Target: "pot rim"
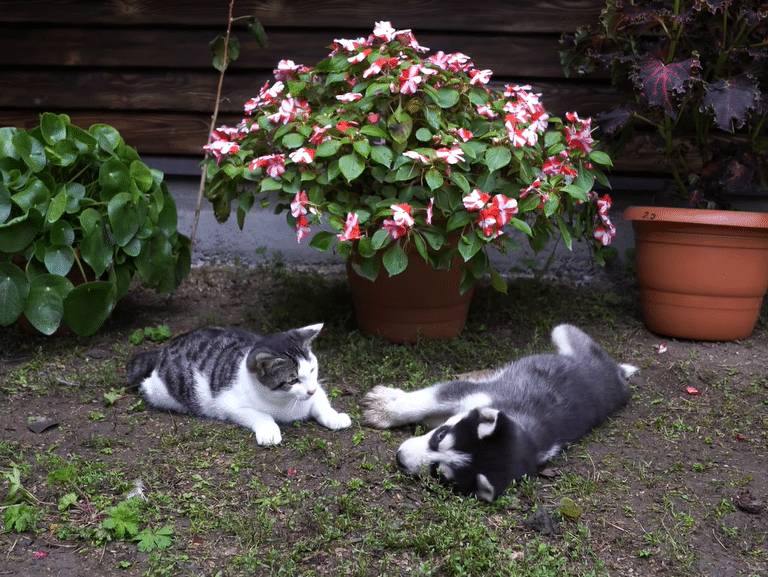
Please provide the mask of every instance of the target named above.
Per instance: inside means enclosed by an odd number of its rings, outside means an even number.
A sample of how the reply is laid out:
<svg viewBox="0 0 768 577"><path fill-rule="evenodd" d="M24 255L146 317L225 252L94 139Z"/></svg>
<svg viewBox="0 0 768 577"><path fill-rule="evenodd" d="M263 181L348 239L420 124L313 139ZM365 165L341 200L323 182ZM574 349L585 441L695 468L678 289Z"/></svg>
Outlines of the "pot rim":
<svg viewBox="0 0 768 577"><path fill-rule="evenodd" d="M768 229L768 213L687 208L658 207L650 206L630 206L623 213L624 219L629 221L685 223L732 227Z"/></svg>

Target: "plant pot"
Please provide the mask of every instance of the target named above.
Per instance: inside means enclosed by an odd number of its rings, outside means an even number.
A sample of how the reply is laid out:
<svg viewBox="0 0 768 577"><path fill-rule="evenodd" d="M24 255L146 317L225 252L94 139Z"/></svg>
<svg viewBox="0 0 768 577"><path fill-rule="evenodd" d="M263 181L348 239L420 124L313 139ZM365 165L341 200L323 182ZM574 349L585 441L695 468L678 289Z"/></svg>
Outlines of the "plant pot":
<svg viewBox="0 0 768 577"><path fill-rule="evenodd" d="M394 343L412 343L422 338L445 340L454 338L460 334L465 325L473 289L461 296L459 289L462 272L460 259L456 258L450 270L436 270L424 262L420 257L413 255L405 272L390 278L383 268L375 281L371 281L358 275L348 262L347 273L352 293L358 326L362 332L380 336Z"/></svg>
<svg viewBox="0 0 768 577"><path fill-rule="evenodd" d="M624 218L633 222L635 234L636 269L645 324L651 331L664 335L690 339L720 341L746 338L751 334L759 316L763 297L768 289L768 213L652 207L626 208Z"/></svg>

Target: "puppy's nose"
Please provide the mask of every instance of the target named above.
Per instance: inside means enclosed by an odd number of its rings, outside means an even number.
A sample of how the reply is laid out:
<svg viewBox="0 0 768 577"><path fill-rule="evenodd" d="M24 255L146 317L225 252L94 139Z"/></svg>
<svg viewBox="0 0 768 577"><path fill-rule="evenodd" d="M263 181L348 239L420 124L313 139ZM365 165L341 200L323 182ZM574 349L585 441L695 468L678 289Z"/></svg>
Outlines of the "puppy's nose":
<svg viewBox="0 0 768 577"><path fill-rule="evenodd" d="M403 463L400 450L399 449L396 453L396 462L399 468L404 470L405 468L405 464Z"/></svg>
<svg viewBox="0 0 768 577"><path fill-rule="evenodd" d="M314 389L307 389L307 395L310 396L314 395L314 394L316 391L316 389L312 388Z"/></svg>

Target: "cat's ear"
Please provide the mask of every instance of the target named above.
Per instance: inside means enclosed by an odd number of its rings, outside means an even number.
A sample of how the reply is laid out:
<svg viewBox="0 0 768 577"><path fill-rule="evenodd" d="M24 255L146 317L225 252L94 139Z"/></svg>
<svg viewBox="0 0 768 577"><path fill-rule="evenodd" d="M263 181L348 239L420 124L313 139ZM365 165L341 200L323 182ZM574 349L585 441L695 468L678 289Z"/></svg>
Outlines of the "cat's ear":
<svg viewBox="0 0 768 577"><path fill-rule="evenodd" d="M316 324L310 325L300 328L294 330L304 344L308 346L319 334L323 327L323 323Z"/></svg>
<svg viewBox="0 0 768 577"><path fill-rule="evenodd" d="M246 366L249 371L260 376L267 374L273 371L274 367L284 361L284 359L268 351L263 350L254 349L249 354L246 360Z"/></svg>

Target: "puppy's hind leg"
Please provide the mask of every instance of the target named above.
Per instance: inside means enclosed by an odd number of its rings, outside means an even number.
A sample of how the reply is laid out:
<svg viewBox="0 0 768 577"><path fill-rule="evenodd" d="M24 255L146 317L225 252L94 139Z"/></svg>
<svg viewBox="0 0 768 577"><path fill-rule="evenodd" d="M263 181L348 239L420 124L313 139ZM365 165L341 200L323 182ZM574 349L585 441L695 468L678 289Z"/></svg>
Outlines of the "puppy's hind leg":
<svg viewBox="0 0 768 577"><path fill-rule="evenodd" d="M360 403L363 407L364 420L368 425L378 428L388 428L420 422L437 415L445 415L448 408L443 406L438 400L437 389L440 385L435 385L430 387L411 392L407 392L400 389L382 386L377 386L367 393Z"/></svg>

